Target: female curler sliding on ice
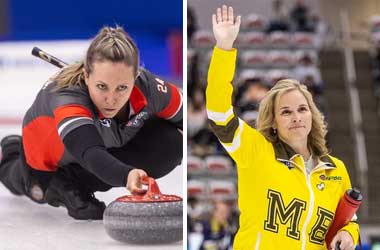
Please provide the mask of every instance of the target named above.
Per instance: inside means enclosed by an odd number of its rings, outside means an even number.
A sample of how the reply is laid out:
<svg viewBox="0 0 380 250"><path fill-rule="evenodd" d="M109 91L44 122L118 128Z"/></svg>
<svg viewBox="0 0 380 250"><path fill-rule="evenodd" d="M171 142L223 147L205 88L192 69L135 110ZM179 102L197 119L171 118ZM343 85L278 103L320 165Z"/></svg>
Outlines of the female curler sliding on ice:
<svg viewBox="0 0 380 250"><path fill-rule="evenodd" d="M32 105L27 112L23 121L22 136L10 135L1 140L2 156L0 167L0 180L13 194L26 196L39 203L47 203L53 206L66 206L69 215L76 219L102 219L105 204L95 198L94 191L106 191L113 187L125 187L132 192L144 192L141 188L141 177L148 175L155 178L163 177L181 163L182 155L182 94L173 84L167 83L140 66L138 49L129 35L120 27L103 27L91 42L83 61L66 66L41 89Z"/></svg>

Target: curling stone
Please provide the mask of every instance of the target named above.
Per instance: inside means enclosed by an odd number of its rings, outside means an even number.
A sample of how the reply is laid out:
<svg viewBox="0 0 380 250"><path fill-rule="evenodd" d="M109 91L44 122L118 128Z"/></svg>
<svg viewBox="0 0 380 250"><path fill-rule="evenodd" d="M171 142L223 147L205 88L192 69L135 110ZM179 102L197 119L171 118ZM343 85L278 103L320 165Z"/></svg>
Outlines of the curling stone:
<svg viewBox="0 0 380 250"><path fill-rule="evenodd" d="M174 195L166 195L161 193L155 180L149 177L145 177L141 180L148 186L147 191L143 194L134 194L120 197L108 205L104 212L103 221L107 234L115 240L132 244L163 244L175 242L182 240L183 225L182 220L183 209L182 198Z"/></svg>

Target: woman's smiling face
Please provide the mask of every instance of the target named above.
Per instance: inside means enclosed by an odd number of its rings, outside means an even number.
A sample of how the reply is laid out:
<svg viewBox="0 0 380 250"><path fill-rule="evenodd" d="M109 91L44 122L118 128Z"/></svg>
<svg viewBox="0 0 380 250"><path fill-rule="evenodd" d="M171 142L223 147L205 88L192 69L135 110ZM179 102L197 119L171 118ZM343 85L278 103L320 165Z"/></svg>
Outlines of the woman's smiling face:
<svg viewBox="0 0 380 250"><path fill-rule="evenodd" d="M292 90L284 94L277 98L275 105L275 119L273 128L277 129L278 136L284 141L291 145L294 144L298 144L299 142L303 142L307 144L307 138L311 130L312 122L312 114L310 108L306 99L300 91L296 90Z"/></svg>

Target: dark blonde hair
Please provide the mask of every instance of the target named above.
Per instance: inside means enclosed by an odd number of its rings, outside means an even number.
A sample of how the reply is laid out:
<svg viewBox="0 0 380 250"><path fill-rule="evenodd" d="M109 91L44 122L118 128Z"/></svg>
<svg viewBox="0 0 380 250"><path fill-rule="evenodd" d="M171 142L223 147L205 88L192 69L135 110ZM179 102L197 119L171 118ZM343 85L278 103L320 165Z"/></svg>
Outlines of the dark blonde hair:
<svg viewBox="0 0 380 250"><path fill-rule="evenodd" d="M296 80L290 79L285 79L277 82L275 86L270 90L260 104L257 122L257 128L271 143L278 141L278 137L277 133L274 133L273 127L275 116L275 106L278 99L284 94L297 89L306 99L312 115L312 121L311 130L308 136L308 146L312 151L314 156L320 157L328 154L328 150L326 144L325 136L327 132L326 124L324 120L324 117L317 107L313 100L312 96L305 85L301 84Z"/></svg>
<svg viewBox="0 0 380 250"><path fill-rule="evenodd" d="M85 59L79 62L67 66L50 80L57 82L57 87L58 89L74 85L85 86L84 81L84 69L88 75L93 71L93 62L100 61L122 62L134 68L134 76L137 77L139 69L139 52L137 46L127 32L121 26L116 26L116 28L108 27L103 27L92 41L87 51Z"/></svg>

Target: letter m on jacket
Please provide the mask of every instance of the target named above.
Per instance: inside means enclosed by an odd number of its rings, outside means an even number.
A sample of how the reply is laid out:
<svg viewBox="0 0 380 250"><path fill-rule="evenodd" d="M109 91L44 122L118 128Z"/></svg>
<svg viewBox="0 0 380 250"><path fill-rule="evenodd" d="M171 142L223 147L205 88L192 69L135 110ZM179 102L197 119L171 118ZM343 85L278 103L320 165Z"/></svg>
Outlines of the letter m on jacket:
<svg viewBox="0 0 380 250"><path fill-rule="evenodd" d="M269 201L268 206L267 220L265 220L264 225L264 229L273 232L278 233L279 222L284 225L288 225L287 232L287 236L299 240L300 236L299 224L302 213L302 211L306 210L306 202L295 198L286 206L285 206L284 202L280 193L273 190L268 190L267 197Z"/></svg>

